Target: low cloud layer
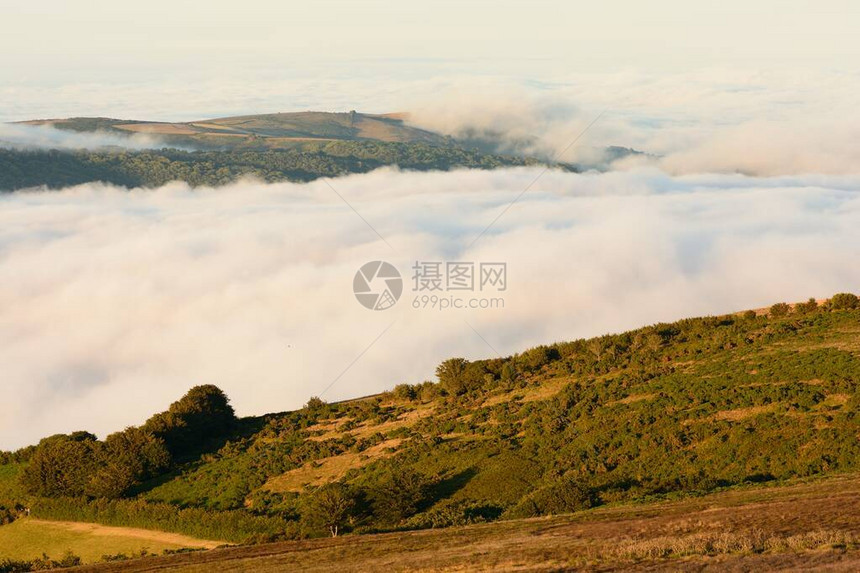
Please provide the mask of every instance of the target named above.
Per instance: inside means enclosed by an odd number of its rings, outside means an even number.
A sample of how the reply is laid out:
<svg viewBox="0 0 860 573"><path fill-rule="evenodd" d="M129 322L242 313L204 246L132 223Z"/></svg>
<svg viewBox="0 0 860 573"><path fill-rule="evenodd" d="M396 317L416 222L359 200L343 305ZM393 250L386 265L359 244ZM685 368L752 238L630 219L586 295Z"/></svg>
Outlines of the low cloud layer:
<svg viewBox="0 0 860 573"><path fill-rule="evenodd" d="M165 146L164 142L157 138L146 134L131 134L127 136L103 132L78 132L58 129L48 125L6 124L0 123L0 149L28 149L95 150L115 148L134 150L153 149L159 149Z"/></svg>
<svg viewBox="0 0 860 573"><path fill-rule="evenodd" d="M548 172L478 241L473 240L538 175L535 169L416 174L386 170L334 180L332 184L388 242L390 248L323 183L269 185L247 181L223 188L190 190L180 183L153 190L127 190L93 184L52 192L17 193L0 197L0 363L3 367L5 415L0 423L0 449L21 446L49 434L85 428L101 434L143 421L196 384L213 382L225 390L242 416L295 408L337 380L323 396L330 400L374 393L401 382L428 379L439 361L457 355L473 359L518 351L537 344L594 335L687 316L732 311L860 288L860 177L812 175L762 179L735 175L672 176L640 168L597 175ZM509 282L504 309L439 312L412 308L411 268L415 261L506 261ZM397 306L384 312L367 311L352 296L353 275L362 263L381 259L394 263L405 277L406 289ZM387 328L386 332L350 369L346 368Z"/></svg>
<svg viewBox="0 0 860 573"><path fill-rule="evenodd" d="M10 82L0 85L0 122L43 117L102 116L163 121L189 121L209 117L300 110L343 111L353 109L370 113L410 112L414 124L455 136L492 141L495 150L553 157L568 146L599 115L600 119L559 159L592 164L605 159L600 150L607 146L631 147L658 157L620 162L615 168L640 168L644 162L675 174L712 172L772 176L810 173L853 174L860 172L860 108L856 104L860 75L854 70L782 68L775 66L768 70L707 68L678 72L616 71L585 72L532 62L492 67L408 62L396 66L362 65L358 74L352 64L317 65L307 62L288 68L253 68L240 75L136 74L114 78L109 84L59 76L47 89L42 83Z"/></svg>
<svg viewBox="0 0 860 573"><path fill-rule="evenodd" d="M655 165L673 174L716 173L743 173L756 176L798 175L807 173L860 174L860 151L855 143L860 137L860 113L855 98L860 89L860 77L856 73L779 71L762 72L712 69L680 74L600 73L563 76L538 84L499 78L472 78L438 79L408 99L414 123L455 136L495 141L497 149L592 164L612 158L601 154L604 146L631 147L650 154L615 163L615 169Z"/></svg>

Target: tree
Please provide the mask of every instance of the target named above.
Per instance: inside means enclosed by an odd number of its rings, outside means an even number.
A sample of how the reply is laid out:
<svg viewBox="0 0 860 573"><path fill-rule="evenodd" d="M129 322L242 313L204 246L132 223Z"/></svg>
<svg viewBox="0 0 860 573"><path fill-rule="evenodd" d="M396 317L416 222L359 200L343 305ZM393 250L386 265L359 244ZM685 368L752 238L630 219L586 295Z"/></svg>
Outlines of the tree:
<svg viewBox="0 0 860 573"><path fill-rule="evenodd" d="M771 306L769 312L769 316L777 318L786 316L790 313L790 308L788 304L784 303L778 303Z"/></svg>
<svg viewBox="0 0 860 573"><path fill-rule="evenodd" d="M414 400L417 396L417 387L411 385L406 383L396 385L392 392L395 398L399 400L406 401L410 401Z"/></svg>
<svg viewBox="0 0 860 573"><path fill-rule="evenodd" d="M303 407L310 412L318 412L326 407L326 402L318 396L312 396Z"/></svg>
<svg viewBox="0 0 860 573"><path fill-rule="evenodd" d="M83 432L77 432L71 435L56 435L42 440L32 455L22 475L22 485L31 494L48 497L71 496L79 496L84 494L88 478L96 467L96 450L98 443L94 435Z"/></svg>
<svg viewBox="0 0 860 573"><path fill-rule="evenodd" d="M545 513L562 513L579 511L597 505L598 501L592 490L576 479L571 477L563 477L559 482L548 489L545 501L546 504L545 509Z"/></svg>
<svg viewBox="0 0 860 573"><path fill-rule="evenodd" d="M830 307L835 310L848 310L860 307L860 299L855 295L851 293L840 293L833 296L830 300Z"/></svg>
<svg viewBox="0 0 860 573"><path fill-rule="evenodd" d="M131 489L145 480L156 476L168 469L171 463L171 457L163 441L138 428L130 427L123 431L109 435L98 452L99 467L90 478L86 490L87 494L95 497L118 498L128 494Z"/></svg>
<svg viewBox="0 0 860 573"><path fill-rule="evenodd" d="M588 341L587 346L588 350L594 355L596 361L600 362L604 348L603 338L594 338Z"/></svg>
<svg viewBox="0 0 860 573"><path fill-rule="evenodd" d="M539 346L528 350L519 356L518 361L530 370L533 371L537 371L543 366L547 364L557 357L557 352L546 346Z"/></svg>
<svg viewBox="0 0 860 573"><path fill-rule="evenodd" d="M311 528L327 528L332 537L336 537L348 520L355 506L355 495L346 485L338 482L333 482L320 487L313 491L303 500L302 509L302 518Z"/></svg>
<svg viewBox="0 0 860 573"><path fill-rule="evenodd" d="M467 392L467 386L465 376L469 362L463 358L452 358L442 362L436 369L436 374L439 380L440 385L448 394L455 395L459 395Z"/></svg>
<svg viewBox="0 0 860 573"><path fill-rule="evenodd" d="M22 482L26 490L33 494L48 497L81 496L117 498L127 494L144 480L157 476L170 466L171 459L163 441L138 428L131 427L123 431L110 435L104 442L98 441L94 435L84 432L52 436L41 441L34 451L22 476Z"/></svg>
<svg viewBox="0 0 860 573"><path fill-rule="evenodd" d="M395 524L414 515L425 501L432 483L427 477L410 469L402 468L395 468L385 474L382 478L371 490L370 496L374 515L384 523Z"/></svg>
<svg viewBox="0 0 860 573"><path fill-rule="evenodd" d="M143 430L163 439L169 451L174 455L182 455L199 449L202 441L225 435L234 428L236 421L234 410L229 404L229 400L222 390L213 385L200 385L192 388L179 400L170 405L167 411L152 416L143 426Z"/></svg>

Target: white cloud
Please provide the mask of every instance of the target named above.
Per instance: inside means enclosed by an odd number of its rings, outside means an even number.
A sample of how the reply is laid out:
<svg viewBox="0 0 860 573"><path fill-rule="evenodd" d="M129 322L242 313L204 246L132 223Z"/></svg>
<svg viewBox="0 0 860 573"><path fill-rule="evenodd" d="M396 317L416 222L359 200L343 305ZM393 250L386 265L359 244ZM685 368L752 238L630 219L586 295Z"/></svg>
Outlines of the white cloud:
<svg viewBox="0 0 860 573"><path fill-rule="evenodd" d="M135 150L150 149L160 149L166 145L156 137L145 134L134 134L128 136L101 131L93 132L78 132L58 129L48 125L6 124L0 123L0 148L17 149L60 149L65 150L86 149L95 150L109 148L118 148Z"/></svg>
<svg viewBox="0 0 860 573"><path fill-rule="evenodd" d="M647 168L592 176L548 172L471 249L467 246L538 174L534 169L417 174L386 170L338 179L332 183L394 248L390 250L324 183L268 185L246 181L222 188L192 190L178 183L155 190L126 190L100 185L84 185L57 192L16 193L0 197L0 362L3 366L5 414L0 425L0 448L18 447L50 433L85 428L102 434L143 420L198 383L213 383L225 389L242 415L296 408L335 379L393 320L393 326L325 395L328 400L361 395L430 377L438 361L457 354L476 359L493 354L462 319L466 318L500 353L513 353L535 344L604 333L692 315L724 312L858 289L860 237L860 177L812 175L761 179L732 175L671 176ZM415 260L507 261L509 282L503 310L448 312L413 309L409 269ZM391 260L405 276L407 288L397 307L383 313L365 310L351 295L353 274L363 262L378 259Z"/></svg>

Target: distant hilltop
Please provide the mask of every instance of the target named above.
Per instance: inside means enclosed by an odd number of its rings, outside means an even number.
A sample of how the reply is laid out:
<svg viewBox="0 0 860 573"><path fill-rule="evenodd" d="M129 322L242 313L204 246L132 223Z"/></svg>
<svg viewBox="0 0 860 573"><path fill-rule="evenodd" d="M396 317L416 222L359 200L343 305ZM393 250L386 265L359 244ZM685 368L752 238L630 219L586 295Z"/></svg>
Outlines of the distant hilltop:
<svg viewBox="0 0 860 573"><path fill-rule="evenodd" d="M337 113L306 111L298 112L237 116L176 123L107 118L77 118L32 120L19 123L30 125L47 125L63 130L81 132L114 132L124 134L152 134L171 144L193 146L197 148L228 149L242 148L267 149L288 148L311 141L378 141L394 143L423 143L433 145L450 145L450 138L425 130L407 125L403 120L408 116L402 113L382 114L365 114L354 111Z"/></svg>

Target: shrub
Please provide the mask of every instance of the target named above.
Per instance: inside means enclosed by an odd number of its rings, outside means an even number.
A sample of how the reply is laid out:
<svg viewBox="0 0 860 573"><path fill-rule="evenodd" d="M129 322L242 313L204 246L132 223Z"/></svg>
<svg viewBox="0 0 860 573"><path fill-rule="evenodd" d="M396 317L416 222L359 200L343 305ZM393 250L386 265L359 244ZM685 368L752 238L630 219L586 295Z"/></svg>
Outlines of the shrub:
<svg viewBox="0 0 860 573"><path fill-rule="evenodd" d="M840 293L833 296L830 300L830 307L834 310L848 310L860 307L860 299L855 295L851 293Z"/></svg>
<svg viewBox="0 0 860 573"><path fill-rule="evenodd" d="M307 402L303 408L310 412L318 412L326 407L326 402L319 397L313 395Z"/></svg>
<svg viewBox="0 0 860 573"><path fill-rule="evenodd" d="M770 307L769 312L769 316L777 318L786 316L790 313L790 308L788 304L784 303L777 303Z"/></svg>
<svg viewBox="0 0 860 573"><path fill-rule="evenodd" d="M383 523L390 524L396 524L414 515L426 500L432 483L427 477L412 470L396 468L386 474L371 488L370 497L374 515Z"/></svg>
<svg viewBox="0 0 860 573"><path fill-rule="evenodd" d="M446 501L439 504L428 511L415 515L406 522L407 527L416 529L439 528L459 526L487 521L483 507L473 502L458 500L456 501Z"/></svg>
<svg viewBox="0 0 860 573"><path fill-rule="evenodd" d="M21 573L33 571L48 570L75 567L81 565L81 558L69 551L59 560L54 560L43 554L43 557L30 560L16 560L8 559L0 560L0 573Z"/></svg>
<svg viewBox="0 0 860 573"><path fill-rule="evenodd" d="M393 391L394 399L405 401L410 401L415 399L417 395L417 388L409 384L404 383L396 385Z"/></svg>
<svg viewBox="0 0 860 573"><path fill-rule="evenodd" d="M569 513L579 511L593 507L599 504L599 500L593 490L577 479L572 477L563 477L558 481L533 493L525 498L508 512L508 517L517 518L533 517L541 515Z"/></svg>
<svg viewBox="0 0 860 573"><path fill-rule="evenodd" d="M815 298L809 298L807 302L803 303L798 303L795 308L797 312L803 314L807 314L813 312L818 308L818 304Z"/></svg>
<svg viewBox="0 0 860 573"><path fill-rule="evenodd" d="M539 346L528 350L518 357L518 361L524 365L528 369L532 371L538 370L543 366L549 363L557 354L557 352L553 352L548 346Z"/></svg>

